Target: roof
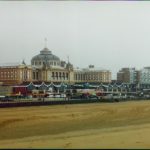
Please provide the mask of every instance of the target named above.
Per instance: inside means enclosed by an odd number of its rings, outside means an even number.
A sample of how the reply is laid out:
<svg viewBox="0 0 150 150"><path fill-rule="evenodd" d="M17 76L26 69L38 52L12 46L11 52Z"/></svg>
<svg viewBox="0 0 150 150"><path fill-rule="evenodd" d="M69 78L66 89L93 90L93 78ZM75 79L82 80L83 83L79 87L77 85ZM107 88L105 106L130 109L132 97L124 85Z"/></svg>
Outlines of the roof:
<svg viewBox="0 0 150 150"><path fill-rule="evenodd" d="M53 61L60 61L59 57L56 56L52 54L52 52L47 48L45 48L39 52L41 53L33 57L31 61L35 61L36 59L36 61L41 60L45 62L48 61L52 60Z"/></svg>
<svg viewBox="0 0 150 150"><path fill-rule="evenodd" d="M102 71L100 72L105 72L110 71L102 68L75 68L74 70L78 72L78 71L83 72L97 72Z"/></svg>
<svg viewBox="0 0 150 150"><path fill-rule="evenodd" d="M19 62L11 62L9 63L1 63L0 66L1 68L12 67L10 68L15 67L22 66L26 66L26 65Z"/></svg>

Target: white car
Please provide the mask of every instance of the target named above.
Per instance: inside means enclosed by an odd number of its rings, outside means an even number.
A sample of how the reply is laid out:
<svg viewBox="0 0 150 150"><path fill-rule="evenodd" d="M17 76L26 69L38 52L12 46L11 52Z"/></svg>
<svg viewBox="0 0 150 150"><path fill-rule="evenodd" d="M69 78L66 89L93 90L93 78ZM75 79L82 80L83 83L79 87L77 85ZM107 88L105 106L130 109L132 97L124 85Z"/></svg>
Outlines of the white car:
<svg viewBox="0 0 150 150"><path fill-rule="evenodd" d="M112 94L108 94L102 97L104 99L112 99L113 97L113 95Z"/></svg>
<svg viewBox="0 0 150 150"><path fill-rule="evenodd" d="M61 94L61 96L59 97L66 98L66 94Z"/></svg>

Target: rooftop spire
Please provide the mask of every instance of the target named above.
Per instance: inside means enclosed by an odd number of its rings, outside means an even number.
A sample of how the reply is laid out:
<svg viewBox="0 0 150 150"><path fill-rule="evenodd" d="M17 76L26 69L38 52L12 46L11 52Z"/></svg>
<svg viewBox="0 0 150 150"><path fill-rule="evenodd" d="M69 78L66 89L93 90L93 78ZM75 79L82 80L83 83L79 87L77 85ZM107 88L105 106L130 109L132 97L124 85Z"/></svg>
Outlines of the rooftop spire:
<svg viewBox="0 0 150 150"><path fill-rule="evenodd" d="M69 64L69 54L67 57L68 61Z"/></svg>
<svg viewBox="0 0 150 150"><path fill-rule="evenodd" d="M43 39L45 40L45 48L47 48L47 38Z"/></svg>
<svg viewBox="0 0 150 150"><path fill-rule="evenodd" d="M24 65L26 65L25 60L24 58L22 61L23 66Z"/></svg>

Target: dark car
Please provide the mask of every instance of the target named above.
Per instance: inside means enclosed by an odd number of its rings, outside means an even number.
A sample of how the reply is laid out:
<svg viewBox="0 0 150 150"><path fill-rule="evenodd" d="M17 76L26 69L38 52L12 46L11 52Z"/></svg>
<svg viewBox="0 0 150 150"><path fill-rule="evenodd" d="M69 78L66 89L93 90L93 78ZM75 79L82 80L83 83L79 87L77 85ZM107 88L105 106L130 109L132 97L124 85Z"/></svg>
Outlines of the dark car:
<svg viewBox="0 0 150 150"><path fill-rule="evenodd" d="M10 97L3 97L5 98L1 98L0 101L5 102L9 101L13 101L14 99Z"/></svg>
<svg viewBox="0 0 150 150"><path fill-rule="evenodd" d="M100 98L96 95L89 95L89 99L98 99Z"/></svg>

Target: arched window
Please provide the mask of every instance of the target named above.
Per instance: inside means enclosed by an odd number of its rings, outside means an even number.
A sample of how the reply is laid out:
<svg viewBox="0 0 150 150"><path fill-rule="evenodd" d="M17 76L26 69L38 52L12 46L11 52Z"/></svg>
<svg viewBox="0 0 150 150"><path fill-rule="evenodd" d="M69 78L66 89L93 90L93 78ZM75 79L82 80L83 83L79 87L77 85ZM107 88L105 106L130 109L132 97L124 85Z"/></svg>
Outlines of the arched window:
<svg viewBox="0 0 150 150"><path fill-rule="evenodd" d="M68 78L68 73L66 73L66 77Z"/></svg>
<svg viewBox="0 0 150 150"><path fill-rule="evenodd" d="M56 72L56 76L58 79L58 72Z"/></svg>
<svg viewBox="0 0 150 150"><path fill-rule="evenodd" d="M80 80L83 80L83 74L80 75Z"/></svg>
<svg viewBox="0 0 150 150"><path fill-rule="evenodd" d="M52 77L54 77L54 72L52 72Z"/></svg>
<svg viewBox="0 0 150 150"><path fill-rule="evenodd" d="M59 76L61 79L61 72L59 72Z"/></svg>
<svg viewBox="0 0 150 150"><path fill-rule="evenodd" d="M80 80L80 74L78 74L78 80Z"/></svg>
<svg viewBox="0 0 150 150"><path fill-rule="evenodd" d="M63 79L65 79L65 73L63 71Z"/></svg>

